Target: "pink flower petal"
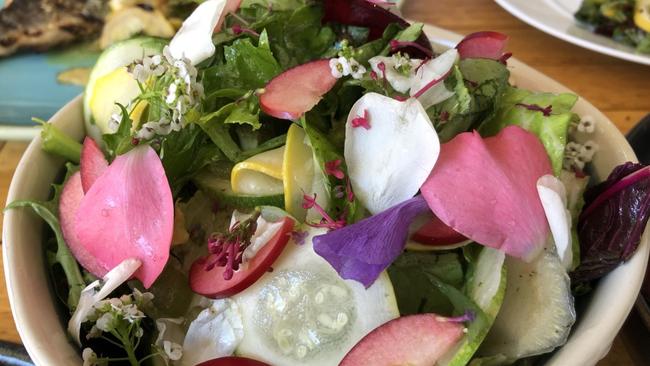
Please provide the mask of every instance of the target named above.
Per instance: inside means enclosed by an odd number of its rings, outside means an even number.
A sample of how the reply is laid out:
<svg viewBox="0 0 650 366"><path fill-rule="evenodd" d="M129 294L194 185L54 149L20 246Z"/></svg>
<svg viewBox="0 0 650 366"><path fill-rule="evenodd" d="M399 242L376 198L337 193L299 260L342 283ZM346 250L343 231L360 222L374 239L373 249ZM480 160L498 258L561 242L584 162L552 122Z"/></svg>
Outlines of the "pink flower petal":
<svg viewBox="0 0 650 366"><path fill-rule="evenodd" d="M111 269L96 261L95 257L89 253L87 249L82 244L77 237L75 228L76 220L76 213L80 204L84 197L80 172L75 172L68 180L63 188L59 202L59 219L64 239L73 255L83 268L98 277L102 277Z"/></svg>
<svg viewBox="0 0 650 366"><path fill-rule="evenodd" d="M79 242L95 260L98 266L107 270L113 268L127 258L139 258L144 265L134 274L148 289L160 273L167 262L173 231L173 217L174 211L172 195L161 161L153 149L146 144L135 148L129 152L116 158L106 171L93 185L81 202L75 216L74 231ZM105 273L93 273L102 277Z"/></svg>
<svg viewBox="0 0 650 366"><path fill-rule="evenodd" d="M505 127L497 136L483 139L475 132L462 133L442 146L438 162L421 190L431 209L440 220L461 234L481 244L502 250L510 255L530 261L541 251L549 232L547 220L536 189L537 179L546 174L552 174L550 162L542 144L536 136L517 126Z"/></svg>

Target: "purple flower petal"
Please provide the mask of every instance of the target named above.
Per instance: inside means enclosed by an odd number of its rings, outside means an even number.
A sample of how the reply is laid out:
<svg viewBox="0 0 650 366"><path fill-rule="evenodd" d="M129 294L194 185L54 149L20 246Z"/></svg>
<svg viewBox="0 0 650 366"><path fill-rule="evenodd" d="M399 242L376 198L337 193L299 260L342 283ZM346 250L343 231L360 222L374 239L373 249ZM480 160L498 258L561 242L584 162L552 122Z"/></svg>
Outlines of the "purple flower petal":
<svg viewBox="0 0 650 366"><path fill-rule="evenodd" d="M328 261L343 279L350 279L358 281L368 288L378 277L402 252L405 246L408 235L408 229L413 220L419 215L430 211L426 202L420 195L392 207L380 213L353 224L313 238L313 244L315 252Z"/></svg>

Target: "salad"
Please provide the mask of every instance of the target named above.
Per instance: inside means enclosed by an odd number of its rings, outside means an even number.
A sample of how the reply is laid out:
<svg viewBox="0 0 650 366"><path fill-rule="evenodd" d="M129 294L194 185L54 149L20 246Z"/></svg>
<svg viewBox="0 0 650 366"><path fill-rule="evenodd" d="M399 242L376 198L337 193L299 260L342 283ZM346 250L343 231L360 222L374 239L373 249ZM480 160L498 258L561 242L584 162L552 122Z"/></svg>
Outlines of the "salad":
<svg viewBox="0 0 650 366"><path fill-rule="evenodd" d="M43 125L42 149L68 159L63 181L54 187L51 201L13 201L7 208L30 207L48 223L53 234L45 243L56 301L66 315L69 338L78 348L85 365L123 364L128 365L491 365L530 361L563 345L576 318L574 297L589 291L590 284L633 255L650 214L650 168L630 162L616 168L604 183L589 182L589 163L599 147L587 138L598 128L593 118L571 112L578 96L527 91L510 84L506 35L494 32L472 33L451 49L435 53L420 24L410 24L389 11L390 4L360 0L206 0L196 7L170 42L141 36L113 45L104 52L93 69L82 103L87 136L81 144L48 123Z"/></svg>
<svg viewBox="0 0 650 366"><path fill-rule="evenodd" d="M645 54L650 54L650 1L646 0L585 0L575 15L576 19L593 30L596 33L612 38L618 42L628 45L635 48L637 52Z"/></svg>

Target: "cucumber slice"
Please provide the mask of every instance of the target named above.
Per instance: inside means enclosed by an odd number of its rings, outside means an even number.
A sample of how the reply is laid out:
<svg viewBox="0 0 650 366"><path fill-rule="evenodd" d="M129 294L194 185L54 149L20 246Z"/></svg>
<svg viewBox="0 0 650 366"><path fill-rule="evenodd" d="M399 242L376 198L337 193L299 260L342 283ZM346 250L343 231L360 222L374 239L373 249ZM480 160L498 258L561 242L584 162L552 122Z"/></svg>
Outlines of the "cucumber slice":
<svg viewBox="0 0 650 366"><path fill-rule="evenodd" d="M87 133L98 141L101 141L101 134L110 132L108 129L108 120L104 121L95 121L92 115L91 108L91 101L94 94L96 92L95 87L99 79L113 72L117 69L130 64L134 61L144 57L162 53L162 49L168 42L162 39L149 37L138 37L114 44L102 52L91 72L86 87L83 100L84 117ZM105 103L112 105L116 100L106 100ZM132 93L132 90L124 90L125 93Z"/></svg>
<svg viewBox="0 0 650 366"><path fill-rule="evenodd" d="M485 247L481 251L477 259L472 276L467 284L467 292L470 297L484 313L486 320L476 332L468 332L454 348L447 353L438 363L439 365L454 366L465 366L483 341L494 321L502 305L506 288L506 270L504 266L505 254L497 249Z"/></svg>
<svg viewBox="0 0 650 366"><path fill-rule="evenodd" d="M488 335L478 351L479 356L493 356L501 354L511 361L548 352L565 343L576 317L573 299L570 288L570 280L553 246L548 247L530 264L508 256L506 262L508 283L502 307Z"/></svg>
<svg viewBox="0 0 650 366"><path fill-rule="evenodd" d="M244 337L235 354L266 362L272 365L292 366L309 364L314 366L337 365L348 351L364 336L378 326L399 316L392 285L385 272L368 290L357 282L341 279L331 266L313 251L311 240L314 235L323 234L323 230L311 229L305 243L301 245L290 242L279 259L275 263L272 271L266 274L245 291L233 297L239 305L243 321Z"/></svg>
<svg viewBox="0 0 650 366"><path fill-rule="evenodd" d="M218 175L210 172L205 172L197 175L193 180L199 189L212 198L223 204L240 208L249 208L266 205L271 206L284 207L284 194L258 196L254 195L247 195L237 194L232 191L230 180L219 177Z"/></svg>

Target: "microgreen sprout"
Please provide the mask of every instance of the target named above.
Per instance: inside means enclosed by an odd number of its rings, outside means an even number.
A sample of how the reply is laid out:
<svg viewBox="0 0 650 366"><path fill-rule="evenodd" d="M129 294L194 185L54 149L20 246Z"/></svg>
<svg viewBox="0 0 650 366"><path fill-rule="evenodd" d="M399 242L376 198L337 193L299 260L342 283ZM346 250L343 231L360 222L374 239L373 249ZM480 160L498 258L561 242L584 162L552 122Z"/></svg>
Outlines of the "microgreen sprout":
<svg viewBox="0 0 650 366"><path fill-rule="evenodd" d="M211 271L215 266L226 267L222 277L226 280L232 279L235 271L237 271L242 263L244 250L251 244L251 238L257 229L257 219L260 217L261 211L256 209L249 218L243 221L235 222L225 234L221 233L213 233L208 240L208 251L214 256L210 256L205 264L205 271Z"/></svg>

